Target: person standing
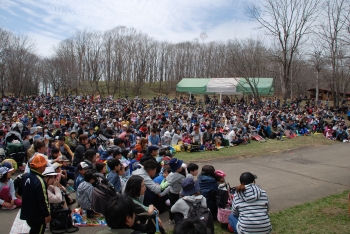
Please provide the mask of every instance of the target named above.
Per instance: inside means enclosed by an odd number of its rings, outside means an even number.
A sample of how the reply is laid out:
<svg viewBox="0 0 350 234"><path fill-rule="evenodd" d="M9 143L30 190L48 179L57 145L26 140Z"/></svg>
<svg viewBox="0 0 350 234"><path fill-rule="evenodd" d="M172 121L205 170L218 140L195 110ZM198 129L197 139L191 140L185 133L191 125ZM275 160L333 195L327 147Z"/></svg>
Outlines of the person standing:
<svg viewBox="0 0 350 234"><path fill-rule="evenodd" d="M22 182L22 207L21 212L20 219L25 220L30 228L30 234L43 234L45 231L46 223L49 223L51 220L49 204L47 190L47 185L43 178L42 174L45 170L47 162L45 158L42 154L35 155L30 163L30 172L23 177Z"/></svg>

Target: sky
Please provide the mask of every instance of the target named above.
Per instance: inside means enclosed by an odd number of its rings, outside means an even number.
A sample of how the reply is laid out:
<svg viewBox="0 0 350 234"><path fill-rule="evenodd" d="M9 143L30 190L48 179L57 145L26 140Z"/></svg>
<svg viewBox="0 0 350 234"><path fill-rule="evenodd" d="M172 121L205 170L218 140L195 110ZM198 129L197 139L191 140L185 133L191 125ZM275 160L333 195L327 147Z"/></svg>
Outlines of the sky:
<svg viewBox="0 0 350 234"><path fill-rule="evenodd" d="M36 52L42 56L49 56L53 54L53 47L63 40L70 37L78 30L90 30L104 32L118 26L124 26L135 29L161 41L165 40L171 42L191 41L199 36L204 31L208 36L205 41L224 41L237 38L242 39L250 37L257 37L262 32L257 30L258 24L250 20L245 13L247 5L257 0L122 0L0 0L0 27L11 31L19 35L26 35L36 42Z"/></svg>

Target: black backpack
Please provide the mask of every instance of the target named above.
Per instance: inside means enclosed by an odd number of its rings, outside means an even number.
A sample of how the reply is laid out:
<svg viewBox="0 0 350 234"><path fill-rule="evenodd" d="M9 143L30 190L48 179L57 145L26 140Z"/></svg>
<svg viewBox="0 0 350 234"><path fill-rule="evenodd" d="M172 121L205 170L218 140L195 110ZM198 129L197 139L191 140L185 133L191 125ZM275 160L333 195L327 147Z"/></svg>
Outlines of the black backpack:
<svg viewBox="0 0 350 234"><path fill-rule="evenodd" d="M72 233L77 231L80 229L79 228L74 226L72 222L71 211L69 208L63 208L61 209L51 210L51 214L50 229L51 233L58 234L68 233Z"/></svg>
<svg viewBox="0 0 350 234"><path fill-rule="evenodd" d="M93 174L97 179L97 183L93 190L92 194L92 198L91 207L94 211L102 214L105 215L105 208L107 207L109 200L117 195L117 194L115 189L113 185L109 183L109 182L106 178L102 176L97 173Z"/></svg>
<svg viewBox="0 0 350 234"><path fill-rule="evenodd" d="M189 205L190 209L188 213L188 218L194 219L198 218L206 225L207 231L208 234L214 234L214 225L213 218L211 212L208 208L202 206L201 203L194 203L183 200Z"/></svg>

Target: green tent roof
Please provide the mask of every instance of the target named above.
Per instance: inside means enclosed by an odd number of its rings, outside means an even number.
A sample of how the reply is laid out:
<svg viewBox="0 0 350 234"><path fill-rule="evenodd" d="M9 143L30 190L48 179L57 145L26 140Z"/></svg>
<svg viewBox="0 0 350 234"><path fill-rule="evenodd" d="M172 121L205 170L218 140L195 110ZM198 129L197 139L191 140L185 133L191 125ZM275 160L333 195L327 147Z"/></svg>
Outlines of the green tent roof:
<svg viewBox="0 0 350 234"><path fill-rule="evenodd" d="M215 79L207 78L184 78L176 85L176 92L184 92L196 94L215 94L212 92L207 92L208 87L208 83L212 80L215 90L219 90L214 93L223 93L227 92L228 86L227 82L220 82ZM249 82L256 87L258 92L260 96L271 96L274 94L273 83L273 78L248 78ZM234 79L237 81L235 93L253 94L250 86L246 78L227 78L230 79ZM226 78L221 78L220 81L223 80ZM208 89L211 91L214 89ZM222 92L219 91L222 90Z"/></svg>
<svg viewBox="0 0 350 234"><path fill-rule="evenodd" d="M256 86L258 92L260 96L271 96L274 94L274 90L272 86L273 84L273 78L248 78L250 83L254 86ZM237 92L242 92L246 94L253 94L253 93L249 84L245 78L240 78L237 87Z"/></svg>
<svg viewBox="0 0 350 234"><path fill-rule="evenodd" d="M176 91L179 92L186 92L196 94L202 94L206 93L206 88L207 84L210 80L210 78L184 78L177 84L176 89Z"/></svg>

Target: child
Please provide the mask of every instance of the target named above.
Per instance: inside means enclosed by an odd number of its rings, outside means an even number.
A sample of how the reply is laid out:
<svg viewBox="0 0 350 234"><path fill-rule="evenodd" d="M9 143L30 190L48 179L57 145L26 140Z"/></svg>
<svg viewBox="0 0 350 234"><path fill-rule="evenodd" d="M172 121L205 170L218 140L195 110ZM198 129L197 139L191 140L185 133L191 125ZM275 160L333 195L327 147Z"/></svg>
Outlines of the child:
<svg viewBox="0 0 350 234"><path fill-rule="evenodd" d="M83 180L84 182L84 175L89 168L90 170L90 166L85 162L80 162L82 163L78 164L77 169L77 174L74 185L74 189L77 190L78 187Z"/></svg>
<svg viewBox="0 0 350 234"><path fill-rule="evenodd" d="M113 153L113 158L120 160L122 159L122 155L120 151L118 150L114 150ZM110 159L112 158L108 158L108 160Z"/></svg>
<svg viewBox="0 0 350 234"><path fill-rule="evenodd" d="M77 189L77 198L78 202L83 210L86 210L88 218L89 217L95 212L91 209L92 196L92 193L94 188L92 184L95 182L95 177L93 176L93 172L90 170L84 174L84 181L80 183Z"/></svg>
<svg viewBox="0 0 350 234"><path fill-rule="evenodd" d="M161 197L165 196L166 195L167 195L170 190L170 188L169 184L166 179L167 177L171 172L171 168L169 167L168 167L164 169L163 176L164 178L160 184L161 190L162 192L158 195Z"/></svg>
<svg viewBox="0 0 350 234"><path fill-rule="evenodd" d="M198 170L199 168L197 164L193 163L189 163L187 167L187 172L188 172L186 176L186 178L190 178L194 180L194 177L198 175Z"/></svg>
<svg viewBox="0 0 350 234"><path fill-rule="evenodd" d="M118 173L120 169L121 163L119 159L113 158L109 160L108 159L107 164L110 170L109 174L107 176L108 181L114 186L115 190L119 193L121 193L122 190L120 180Z"/></svg>
<svg viewBox="0 0 350 234"><path fill-rule="evenodd" d="M173 157L169 163L172 172L168 175L167 180L169 184L170 190L169 194L170 204L171 206L174 205L179 198L179 195L181 191L182 187L182 183L185 178L186 177L179 173L182 171L182 167L183 161ZM169 209L169 224L174 224L174 214Z"/></svg>
<svg viewBox="0 0 350 234"><path fill-rule="evenodd" d="M168 194L170 190L170 188L169 184L166 179L171 172L171 171L170 167L166 167L165 169L164 167L163 178L164 178L160 184L161 190L162 192L157 196L162 197L162 199L166 206L170 206L171 204L169 199L168 198Z"/></svg>
<svg viewBox="0 0 350 234"><path fill-rule="evenodd" d="M121 186L121 191L124 191L126 183L129 177L129 173L126 172L129 171L130 171L129 166L129 162L127 160L124 160L121 162L121 166L119 172L118 170L118 174L120 178ZM127 175L128 173L128 177Z"/></svg>
<svg viewBox="0 0 350 234"><path fill-rule="evenodd" d="M106 164L102 162L100 162L96 164L96 168L97 172L98 173L105 177L106 175L106 170L107 172L106 165Z"/></svg>
<svg viewBox="0 0 350 234"><path fill-rule="evenodd" d="M161 150L160 149L159 154L156 159L157 162L160 163L161 163L161 160L162 162L164 155L165 157L166 151L165 150Z"/></svg>
<svg viewBox="0 0 350 234"><path fill-rule="evenodd" d="M14 171L11 164L7 162L5 162L3 166L4 167L0 167L0 203L2 207L2 209L7 210L11 210L16 208L17 207L21 207L22 203L22 200L17 198L15 194L15 190L13 181L11 178L11 176Z"/></svg>

